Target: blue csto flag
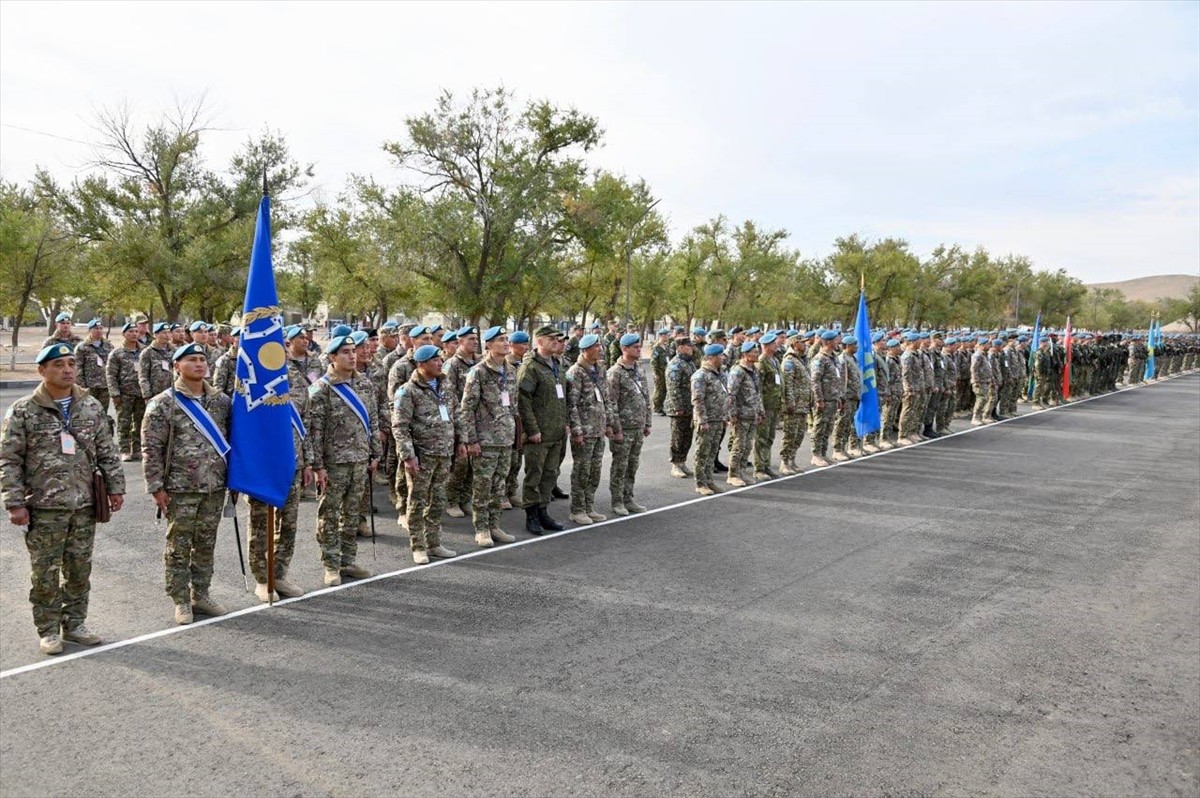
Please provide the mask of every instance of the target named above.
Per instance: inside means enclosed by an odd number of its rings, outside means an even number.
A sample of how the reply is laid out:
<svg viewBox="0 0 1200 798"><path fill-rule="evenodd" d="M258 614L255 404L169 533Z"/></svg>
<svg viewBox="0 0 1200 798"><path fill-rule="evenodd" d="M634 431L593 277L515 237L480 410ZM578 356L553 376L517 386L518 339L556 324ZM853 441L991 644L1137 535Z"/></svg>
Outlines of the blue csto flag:
<svg viewBox="0 0 1200 798"><path fill-rule="evenodd" d="M1035 359L1040 343L1042 333L1040 321L1041 321L1040 311L1036 319L1033 333L1032 342L1028 358L1028 378L1026 390L1026 395L1028 399L1032 399L1034 393L1035 379L1034 371Z"/></svg>
<svg viewBox="0 0 1200 798"><path fill-rule="evenodd" d="M1156 348L1161 344L1161 331L1157 329L1155 320L1152 319L1148 334L1147 344L1148 350L1148 356L1143 377L1144 380L1150 380L1154 379L1156 371Z"/></svg>
<svg viewBox="0 0 1200 798"><path fill-rule="evenodd" d="M290 401L282 321L272 266L269 199L264 193L258 212L242 319L231 422L228 487L275 507L283 507L291 488L296 465L292 433L295 412Z"/></svg>
<svg viewBox="0 0 1200 798"><path fill-rule="evenodd" d="M859 406L855 414L855 430L859 437L881 430L881 417L871 333L865 294L860 292L860 299L854 333L858 341L857 362L862 378L862 389Z"/></svg>

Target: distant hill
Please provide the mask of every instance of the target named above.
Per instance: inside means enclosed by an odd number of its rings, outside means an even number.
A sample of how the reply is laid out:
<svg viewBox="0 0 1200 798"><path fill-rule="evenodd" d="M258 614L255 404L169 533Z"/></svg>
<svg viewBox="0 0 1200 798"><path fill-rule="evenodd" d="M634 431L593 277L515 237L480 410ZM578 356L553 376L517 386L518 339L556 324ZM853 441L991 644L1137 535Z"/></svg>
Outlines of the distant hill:
<svg viewBox="0 0 1200 798"><path fill-rule="evenodd" d="M1200 276L1177 274L1173 275L1158 275L1117 282L1089 284L1088 288L1113 288L1122 292L1129 301L1140 300L1152 302L1161 298L1185 298L1193 286L1200 282Z"/></svg>

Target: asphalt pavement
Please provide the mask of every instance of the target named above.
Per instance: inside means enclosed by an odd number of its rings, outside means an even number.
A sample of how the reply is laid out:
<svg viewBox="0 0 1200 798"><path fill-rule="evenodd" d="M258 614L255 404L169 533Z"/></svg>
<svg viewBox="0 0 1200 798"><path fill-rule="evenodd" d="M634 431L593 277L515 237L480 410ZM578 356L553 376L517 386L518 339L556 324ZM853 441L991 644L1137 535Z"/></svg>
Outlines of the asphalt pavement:
<svg viewBox="0 0 1200 798"><path fill-rule="evenodd" d="M651 513L413 570L390 513L374 560L365 541L360 559L390 576L262 610L242 591L229 521L222 522L214 595L245 614L168 634L171 605L162 592L161 537L133 464L128 464L131 505L99 534L89 624L110 639L135 643L23 673L21 667L40 662L26 600L28 563L18 534L5 523L0 543L0 795L80 794L315 795L412 794L779 794L1196 795L1200 750L1200 375L1193 374L704 500L666 473L666 424L660 418L644 453L639 496ZM295 569L303 586L319 585L312 503L304 505ZM466 522L449 520L449 546L475 552Z"/></svg>

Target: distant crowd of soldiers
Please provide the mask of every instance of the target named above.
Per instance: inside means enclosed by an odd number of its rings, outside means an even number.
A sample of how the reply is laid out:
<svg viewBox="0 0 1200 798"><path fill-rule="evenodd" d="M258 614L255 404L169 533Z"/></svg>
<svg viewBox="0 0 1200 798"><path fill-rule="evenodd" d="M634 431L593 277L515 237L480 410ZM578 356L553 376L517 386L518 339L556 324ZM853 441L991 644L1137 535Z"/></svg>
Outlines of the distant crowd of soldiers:
<svg viewBox="0 0 1200 798"><path fill-rule="evenodd" d="M714 473L736 488L802 471L795 459L807 431L815 467L944 435L959 412L977 426L1015 415L1022 400L1038 408L1066 401L1063 376L1067 361L1062 333L1046 332L1033 352L1031 336L1013 329L980 333L879 329L864 343L838 330L661 328L650 350L651 382L641 364L644 342L638 331L599 321L564 332L550 324L529 332L388 322L374 330L335 326L319 346L311 324L284 328L290 399L299 416L292 440L297 463L290 495L268 531L268 507L250 499L249 562L259 600L304 594L289 578L300 500L317 497L317 538L326 586L371 575L357 560L358 539L374 535L373 482L385 482L417 564L458 555L441 542L442 518L471 516L477 546L489 547L517 539L501 526L504 510L524 508L526 532L537 536L565 528L548 513L553 499L569 499L569 521L583 526L607 519L594 505L607 447L612 514L645 513L635 494L642 447L656 414L670 418L670 474L693 479L701 496L722 492ZM60 653L63 639L91 646L101 640L85 626L95 518L120 510L125 487L120 461L141 460L146 485L168 527L164 554L165 586L179 624L226 612L209 594L217 527L226 504L227 427L237 382L238 328L225 325L150 323L140 316L122 326L122 346L113 349L99 320L89 321L85 340L74 335L71 318L64 313L37 358L42 385L9 407L0 436L0 483L11 522L25 527L32 568L31 604L43 652ZM1071 338L1070 396L1102 393L1143 380L1149 355L1143 337L1077 333ZM1167 339L1155 352L1156 377L1194 369L1200 347L1194 335ZM873 386L879 395L882 427L860 439L854 422L861 396ZM568 446L573 456L569 495L557 486ZM867 375L859 371L859 346L869 348ZM267 535L274 540L274 572L268 576ZM779 468L771 461L776 436L782 432ZM727 435L729 465L719 459Z"/></svg>

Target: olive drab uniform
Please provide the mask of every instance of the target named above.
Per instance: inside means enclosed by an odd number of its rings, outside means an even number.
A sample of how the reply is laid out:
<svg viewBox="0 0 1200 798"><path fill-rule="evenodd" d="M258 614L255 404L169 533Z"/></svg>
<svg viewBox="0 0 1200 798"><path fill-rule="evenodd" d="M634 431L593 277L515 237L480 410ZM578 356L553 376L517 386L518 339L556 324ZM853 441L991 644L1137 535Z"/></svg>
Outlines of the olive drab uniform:
<svg viewBox="0 0 1200 798"><path fill-rule="evenodd" d="M6 509L27 508L30 520L24 536L31 563L31 587L29 598L39 638L76 629L84 623L88 609L95 522L92 480L95 469L102 471L109 494L124 494L125 486L119 458L99 402L78 386L72 386L69 402L65 410L51 398L43 384L27 396L17 399L8 409L0 426L0 496Z"/></svg>
<svg viewBox="0 0 1200 798"><path fill-rule="evenodd" d="M677 353L669 362L665 369L665 399L662 405L663 410L670 419L670 462L682 468L686 465L688 454L692 444L693 432L693 409L691 395L691 380L697 366L691 359Z"/></svg>
<svg viewBox="0 0 1200 798"><path fill-rule="evenodd" d="M601 478L604 451L605 433L610 431L605 373L599 363L590 367L578 360L567 372L567 407L572 439L571 443L573 464L571 479L570 505L571 515L594 513L594 497ZM582 438L581 442L576 443L575 438Z"/></svg>
<svg viewBox="0 0 1200 798"><path fill-rule="evenodd" d="M764 416L764 412L757 369L737 362L730 370L728 381L729 418L731 423L729 478L745 478L744 471L750 467L750 459L756 438L757 425Z"/></svg>
<svg viewBox="0 0 1200 798"><path fill-rule="evenodd" d="M474 459L471 497L473 525L478 535L500 529L501 505L505 496L505 483L508 474L516 423L515 373L503 359L496 363L486 356L467 372L460 408L460 428L464 444L478 444L482 452Z"/></svg>
<svg viewBox="0 0 1200 798"><path fill-rule="evenodd" d="M525 473L523 488L523 503L526 508L549 505L553 488L557 479L567 433L567 419L565 374L556 359L547 360L535 352L524 360L518 374L518 409L522 426ZM530 442L529 437L540 434L542 439L539 443Z"/></svg>
<svg viewBox="0 0 1200 798"><path fill-rule="evenodd" d="M447 502L449 506L459 507L465 511L472 500L473 471L473 458L467 456L462 458L454 457L451 468L450 477L447 487ZM445 389L454 396L457 405L461 406L466 381L468 373L479 360L469 360L457 351L443 366Z"/></svg>
<svg viewBox="0 0 1200 798"><path fill-rule="evenodd" d="M782 399L783 437L781 445L781 462L792 470L796 469L795 457L803 441L805 429L811 408L812 390L808 364L803 356L789 350L785 354L781 364L782 378Z"/></svg>
<svg viewBox="0 0 1200 798"><path fill-rule="evenodd" d="M174 380L172 369L172 350L151 345L145 348L140 352L138 364L138 377L142 398L148 402L163 391L168 389Z"/></svg>
<svg viewBox="0 0 1200 798"><path fill-rule="evenodd" d="M123 459L140 459L141 425L145 410L145 400L142 395L139 380L139 363L140 347L116 349L109 355L105 370L108 393L116 407L117 417L117 436L120 453Z"/></svg>
<svg viewBox="0 0 1200 798"><path fill-rule="evenodd" d="M166 492L169 497L166 513L168 522L164 559L166 592L177 606L207 598L213 571L213 554L225 495L227 442L218 438L210 439L183 409L180 400L193 402L206 412L221 435L228 436L231 401L205 382L199 395L191 394L181 379L172 386L149 400L142 428L143 471L148 493Z"/></svg>
<svg viewBox="0 0 1200 798"><path fill-rule="evenodd" d="M325 570L337 570L355 564L357 553L357 536L362 519L363 496L366 491L370 461L380 458L381 445L377 435L378 421L372 397L359 395L365 384L356 376L344 380L331 368L310 386L306 424L311 440L313 469L327 472L327 484L317 507L317 540Z"/></svg>
<svg viewBox="0 0 1200 798"><path fill-rule="evenodd" d="M825 458L836 415L843 397L843 382L835 353L821 349L811 360L810 372L813 407L812 450L814 458Z"/></svg>
<svg viewBox="0 0 1200 798"><path fill-rule="evenodd" d="M639 362L629 366L617 361L608 369L606 377L608 393L607 404L608 422L613 431L613 438L610 443L613 458L610 467L610 492L614 509L623 505L627 510L634 501L634 489L645 432L651 428L652 413L649 390ZM622 439L617 441L618 432Z"/></svg>
<svg viewBox="0 0 1200 798"><path fill-rule="evenodd" d="M513 441L508 475L505 484L505 494L514 506L521 506L523 502L518 490L518 478L522 463L523 445L523 432L518 428ZM504 358L511 375L518 375L522 364L522 360L511 354ZM521 418L518 412L517 419Z"/></svg>
<svg viewBox="0 0 1200 798"><path fill-rule="evenodd" d="M418 472L408 476L407 524L412 551L429 551L439 547L446 500L446 488L456 441L463 438L461 417L458 412L457 400L444 384L444 378L428 380L418 369L406 383L397 390L392 413L393 434L401 467L405 461L417 458Z"/></svg>
<svg viewBox="0 0 1200 798"><path fill-rule="evenodd" d="M770 468L771 460L771 451L774 444L775 434L781 417L782 409L783 375L779 363L774 355L768 357L764 355L758 361L757 365L761 398L764 414L762 421L758 424L754 449L754 464L756 473L774 476L775 472Z"/></svg>
<svg viewBox="0 0 1200 798"><path fill-rule="evenodd" d="M106 371L107 361L114 348L107 340L102 338L96 341L84 340L75 346L75 355L78 371L76 383L84 388L102 405L107 418L110 396L107 384Z"/></svg>
<svg viewBox="0 0 1200 798"><path fill-rule="evenodd" d="M667 394L667 372L668 364L671 358L666 344L662 342L656 342L652 348L650 357L654 378L654 385L652 401L653 412L662 415L666 414L665 405ZM671 462L676 462L673 458Z"/></svg>
<svg viewBox="0 0 1200 798"><path fill-rule="evenodd" d="M922 355L918 351L906 348L899 358L901 375L902 404L899 421L899 436L901 440L909 439L918 432L922 419L921 413L922 397L925 390L925 375Z"/></svg>
<svg viewBox="0 0 1200 798"><path fill-rule="evenodd" d="M729 397L723 372L705 363L692 374L690 382L691 401L697 439L694 461L694 473L697 488L706 488L713 491L717 490L713 477L713 471L725 425L729 419Z"/></svg>

